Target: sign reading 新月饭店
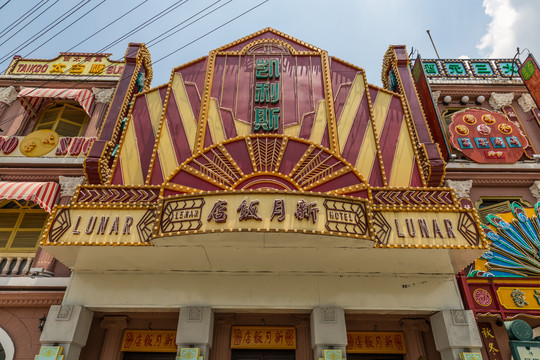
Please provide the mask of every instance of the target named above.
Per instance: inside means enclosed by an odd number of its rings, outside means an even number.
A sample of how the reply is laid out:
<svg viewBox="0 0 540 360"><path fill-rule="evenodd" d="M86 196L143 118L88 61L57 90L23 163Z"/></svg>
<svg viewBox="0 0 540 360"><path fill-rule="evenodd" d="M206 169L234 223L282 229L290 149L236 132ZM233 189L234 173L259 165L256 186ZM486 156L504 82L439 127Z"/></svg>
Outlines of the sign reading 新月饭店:
<svg viewBox="0 0 540 360"><path fill-rule="evenodd" d="M293 350L296 349L296 331L295 327L253 326L233 326L231 332L231 341L230 345L231 349L289 349Z"/></svg>
<svg viewBox="0 0 540 360"><path fill-rule="evenodd" d="M54 59L24 59L22 58L14 59L6 72L7 75L13 74L38 75L72 75L79 76L83 75L92 76L119 76L121 75L125 65L123 61L114 61L109 59L111 54L105 53L72 53L64 52Z"/></svg>
<svg viewBox="0 0 540 360"><path fill-rule="evenodd" d="M405 354L406 352L404 337L402 332L362 332L352 331L347 333L347 337L348 343L346 349L346 353L365 353L396 354Z"/></svg>
<svg viewBox="0 0 540 360"><path fill-rule="evenodd" d="M480 246L481 236L472 210L447 210L369 211L366 199L310 193L289 193L273 191L206 193L165 198L158 206L154 205L123 207L114 204L102 205L109 198L120 198L119 189L109 189L107 194L100 195L101 202L98 210L91 204L57 208L53 214L50 227L44 233L45 242L112 243L146 242L153 239L192 234L241 231L254 232L292 232L371 239L380 245L392 247L459 247Z"/></svg>
<svg viewBox="0 0 540 360"><path fill-rule="evenodd" d="M122 342L121 351L136 352L177 352L176 335L176 331L172 330L130 330L125 330Z"/></svg>

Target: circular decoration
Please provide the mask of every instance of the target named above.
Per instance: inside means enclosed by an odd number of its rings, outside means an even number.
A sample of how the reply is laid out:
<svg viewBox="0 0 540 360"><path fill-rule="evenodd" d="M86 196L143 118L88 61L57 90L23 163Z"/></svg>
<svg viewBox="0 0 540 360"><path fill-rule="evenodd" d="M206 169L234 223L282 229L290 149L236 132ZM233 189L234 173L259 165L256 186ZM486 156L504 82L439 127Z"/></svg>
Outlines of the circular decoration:
<svg viewBox="0 0 540 360"><path fill-rule="evenodd" d="M487 125L485 124L481 124L477 126L477 131L482 135L489 135L491 132L491 128Z"/></svg>
<svg viewBox="0 0 540 360"><path fill-rule="evenodd" d="M487 124L491 125L495 123L496 121L495 117L489 114L486 114L482 116L482 121Z"/></svg>
<svg viewBox="0 0 540 360"><path fill-rule="evenodd" d="M508 124L502 123L498 125L498 130L504 134L508 134L512 133L512 127Z"/></svg>
<svg viewBox="0 0 540 360"><path fill-rule="evenodd" d="M29 134L20 142L19 149L21 153L25 156L30 157L37 157L42 156L46 154L55 149L58 144L59 140L59 135L55 131L47 129L41 129L33 132Z"/></svg>
<svg viewBox="0 0 540 360"><path fill-rule="evenodd" d="M492 299L490 295L486 290L481 288L477 288L473 293L473 297L476 303L482 306L486 307L492 304Z"/></svg>
<svg viewBox="0 0 540 360"><path fill-rule="evenodd" d="M469 132L468 128L466 126L462 125L457 125L456 128L456 132L457 132L462 135L467 135Z"/></svg>
<svg viewBox="0 0 540 360"><path fill-rule="evenodd" d="M467 114L463 116L463 121L468 124L471 125L475 124L477 120L476 120L475 116L474 116L470 114Z"/></svg>

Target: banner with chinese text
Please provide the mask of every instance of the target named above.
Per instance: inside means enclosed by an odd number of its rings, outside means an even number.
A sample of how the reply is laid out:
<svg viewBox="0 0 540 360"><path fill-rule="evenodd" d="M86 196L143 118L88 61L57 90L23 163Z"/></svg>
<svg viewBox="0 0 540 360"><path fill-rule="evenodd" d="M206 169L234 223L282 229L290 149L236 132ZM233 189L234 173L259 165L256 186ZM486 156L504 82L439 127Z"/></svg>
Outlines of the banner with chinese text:
<svg viewBox="0 0 540 360"><path fill-rule="evenodd" d="M296 349L296 329L293 327L247 326L233 326L231 333L231 349Z"/></svg>
<svg viewBox="0 0 540 360"><path fill-rule="evenodd" d="M125 330L122 342L121 351L138 352L177 352L176 337L176 331L172 330Z"/></svg>
<svg viewBox="0 0 540 360"><path fill-rule="evenodd" d="M346 348L346 353L367 353L390 354L405 354L406 350L403 333L399 332L347 332L348 344Z"/></svg>

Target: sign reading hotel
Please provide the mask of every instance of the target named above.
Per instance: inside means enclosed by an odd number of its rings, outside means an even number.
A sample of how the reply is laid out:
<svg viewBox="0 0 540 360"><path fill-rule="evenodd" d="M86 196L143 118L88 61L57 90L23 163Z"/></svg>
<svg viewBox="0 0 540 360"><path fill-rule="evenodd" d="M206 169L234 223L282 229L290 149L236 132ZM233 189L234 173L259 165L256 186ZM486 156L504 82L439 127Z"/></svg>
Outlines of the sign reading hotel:
<svg viewBox="0 0 540 360"><path fill-rule="evenodd" d="M65 52L53 59L29 59L17 58L13 60L6 72L7 75L11 74L18 75L51 75L100 76L115 76L117 77L121 75L125 65L123 61L113 61L108 58L112 55L108 53L75 53Z"/></svg>
<svg viewBox="0 0 540 360"><path fill-rule="evenodd" d="M294 327L248 326L233 326L231 332L231 349L289 349L293 350L296 349L296 328Z"/></svg>

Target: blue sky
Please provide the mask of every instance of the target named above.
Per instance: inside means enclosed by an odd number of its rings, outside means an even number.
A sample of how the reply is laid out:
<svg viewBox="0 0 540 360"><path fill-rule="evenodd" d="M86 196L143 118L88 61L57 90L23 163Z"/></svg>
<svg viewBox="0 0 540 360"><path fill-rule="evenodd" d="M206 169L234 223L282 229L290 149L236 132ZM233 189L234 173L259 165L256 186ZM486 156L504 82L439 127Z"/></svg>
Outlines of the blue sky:
<svg viewBox="0 0 540 360"><path fill-rule="evenodd" d="M364 68L370 84L381 85L380 72L384 53L390 44L405 44L409 52L413 46L425 58L437 57L425 31L430 30L441 58L502 58L510 58L515 55L516 47L527 48L540 59L540 24L537 20L540 14L540 0L454 0L450 2L419 0L325 0L181 0L127 0L0 0L0 15L3 20L0 26L0 55L5 58L0 64L2 74L15 54L31 58L52 58L64 51L95 52L99 51L113 53L112 59L122 58L129 42L148 42L154 65L153 86L168 82L172 68L197 58L222 45L269 26L323 49L328 53ZM39 38L39 33L66 11L79 3L84 6ZM175 26L187 27L154 46L150 41ZM133 8L132 12L84 42L80 42ZM171 6L162 18L143 28L144 22ZM44 5L31 15L23 16L28 10L35 9L40 5ZM253 7L252 11L227 24L232 19ZM214 12L187 26L191 22L213 10ZM9 31L9 25L20 20L19 24ZM526 50L520 57L524 60L527 54ZM42 12L33 22L28 22ZM74 22L89 11L87 15Z"/></svg>

